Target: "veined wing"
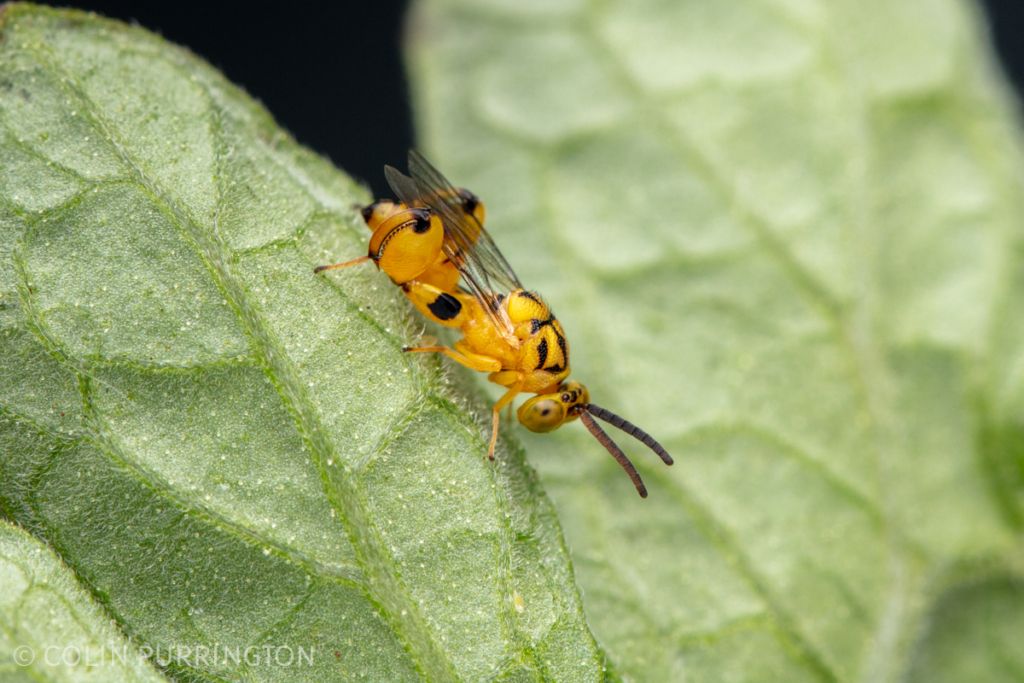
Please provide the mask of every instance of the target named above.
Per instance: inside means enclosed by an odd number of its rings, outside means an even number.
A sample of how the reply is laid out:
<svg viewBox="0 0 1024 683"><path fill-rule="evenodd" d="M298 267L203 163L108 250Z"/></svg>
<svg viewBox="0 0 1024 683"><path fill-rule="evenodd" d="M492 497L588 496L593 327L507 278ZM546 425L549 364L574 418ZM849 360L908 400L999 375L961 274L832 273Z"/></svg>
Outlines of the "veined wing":
<svg viewBox="0 0 1024 683"><path fill-rule="evenodd" d="M385 166L385 174L389 184L399 200L410 206L425 206L438 215L442 221L445 233L443 248L446 255L458 269L467 288L481 304L496 327L508 338L514 338L514 329L501 302L511 291L523 288L518 278L487 232L471 212L465 210L465 198L444 176L416 151L410 150L408 160L410 177L390 166Z"/></svg>

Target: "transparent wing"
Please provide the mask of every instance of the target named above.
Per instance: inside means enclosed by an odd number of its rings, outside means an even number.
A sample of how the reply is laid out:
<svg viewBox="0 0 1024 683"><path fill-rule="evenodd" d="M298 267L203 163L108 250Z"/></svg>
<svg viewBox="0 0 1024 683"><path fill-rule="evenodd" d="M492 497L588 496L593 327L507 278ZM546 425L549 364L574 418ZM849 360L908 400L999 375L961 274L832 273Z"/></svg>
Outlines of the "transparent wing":
<svg viewBox="0 0 1024 683"><path fill-rule="evenodd" d="M443 248L446 255L458 269L467 288L482 305L492 321L509 338L514 330L501 302L513 290L523 288L518 278L487 232L476 218L464 210L464 198L444 176L416 151L410 149L408 161L410 176L406 176L393 167L385 166L385 175L389 184L401 202L411 206L420 205L430 209L441 218L445 234Z"/></svg>

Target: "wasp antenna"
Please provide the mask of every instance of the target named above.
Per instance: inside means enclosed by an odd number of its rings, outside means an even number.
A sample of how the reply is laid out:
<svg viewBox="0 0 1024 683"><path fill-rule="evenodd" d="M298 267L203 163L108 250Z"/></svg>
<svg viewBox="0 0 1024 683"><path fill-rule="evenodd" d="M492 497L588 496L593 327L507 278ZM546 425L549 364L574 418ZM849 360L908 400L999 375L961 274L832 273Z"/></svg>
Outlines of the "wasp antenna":
<svg viewBox="0 0 1024 683"><path fill-rule="evenodd" d="M586 411L616 427L637 439L646 445L660 457L666 465L673 465L673 459L662 445L648 433L627 420L608 410L591 403L584 407Z"/></svg>
<svg viewBox="0 0 1024 683"><path fill-rule="evenodd" d="M645 499L648 494L645 486L640 476L631 462L623 452L592 417L585 411L578 415L583 423L599 442L603 445L629 476L640 496Z"/></svg>

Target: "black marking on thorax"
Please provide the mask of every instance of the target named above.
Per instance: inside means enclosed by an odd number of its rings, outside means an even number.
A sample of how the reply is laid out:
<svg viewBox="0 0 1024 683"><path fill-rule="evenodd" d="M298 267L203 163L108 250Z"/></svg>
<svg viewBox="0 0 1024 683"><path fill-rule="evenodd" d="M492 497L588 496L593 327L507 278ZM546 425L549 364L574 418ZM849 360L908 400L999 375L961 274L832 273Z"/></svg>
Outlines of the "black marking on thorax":
<svg viewBox="0 0 1024 683"><path fill-rule="evenodd" d="M430 230L431 224L431 214L429 209L420 209L411 209L411 211L415 212L413 229L415 233L422 234Z"/></svg>
<svg viewBox="0 0 1024 683"><path fill-rule="evenodd" d="M376 201L372 203L361 208L360 212L365 222L369 225L371 219L376 209L379 205L381 201Z"/></svg>
<svg viewBox="0 0 1024 683"><path fill-rule="evenodd" d="M553 316L545 320L535 319L537 318L531 319L531 334L537 334L543 327L552 325L554 320Z"/></svg>
<svg viewBox="0 0 1024 683"><path fill-rule="evenodd" d="M460 313L462 306L461 302L454 296L448 293L441 293L434 301L428 304L428 308L434 316L441 320L446 321L453 319Z"/></svg>
<svg viewBox="0 0 1024 683"><path fill-rule="evenodd" d="M460 188L456 191L464 212L468 215L472 216L479 203L479 198L472 192L464 188Z"/></svg>
<svg viewBox="0 0 1024 683"><path fill-rule="evenodd" d="M539 370L542 369L547 360L548 352L548 346L547 339L542 339L537 346L538 360L535 369Z"/></svg>
<svg viewBox="0 0 1024 683"><path fill-rule="evenodd" d="M551 326L552 330L561 353L562 362L544 368L549 356L550 350L547 337L542 339L537 345L538 361L535 369L555 373L564 372L567 359L566 354L567 348L565 339L552 324L555 318L551 317L546 320L542 321L535 319L531 320L531 331L535 334L541 329L546 326Z"/></svg>
<svg viewBox="0 0 1024 683"><path fill-rule="evenodd" d="M554 373L558 373L562 372L566 369L568 361L567 344L565 338L556 327L552 326L552 330L555 335L560 352L561 353L562 363L545 368L545 370Z"/></svg>

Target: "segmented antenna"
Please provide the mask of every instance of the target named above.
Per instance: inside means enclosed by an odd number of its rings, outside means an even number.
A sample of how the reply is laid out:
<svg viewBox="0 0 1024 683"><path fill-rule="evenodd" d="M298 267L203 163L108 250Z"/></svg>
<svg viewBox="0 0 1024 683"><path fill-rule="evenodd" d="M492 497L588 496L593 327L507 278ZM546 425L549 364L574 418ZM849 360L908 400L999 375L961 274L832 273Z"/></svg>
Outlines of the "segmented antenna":
<svg viewBox="0 0 1024 683"><path fill-rule="evenodd" d="M625 471L630 478L641 497L646 498L648 494L642 479L629 459L600 426L586 411L582 411L579 415L581 421L595 437L609 452Z"/></svg>
<svg viewBox="0 0 1024 683"><path fill-rule="evenodd" d="M673 460L663 446L649 434L627 420L597 405L590 403L584 407L584 410L605 421L639 440L646 445L660 457L666 465L673 465Z"/></svg>

